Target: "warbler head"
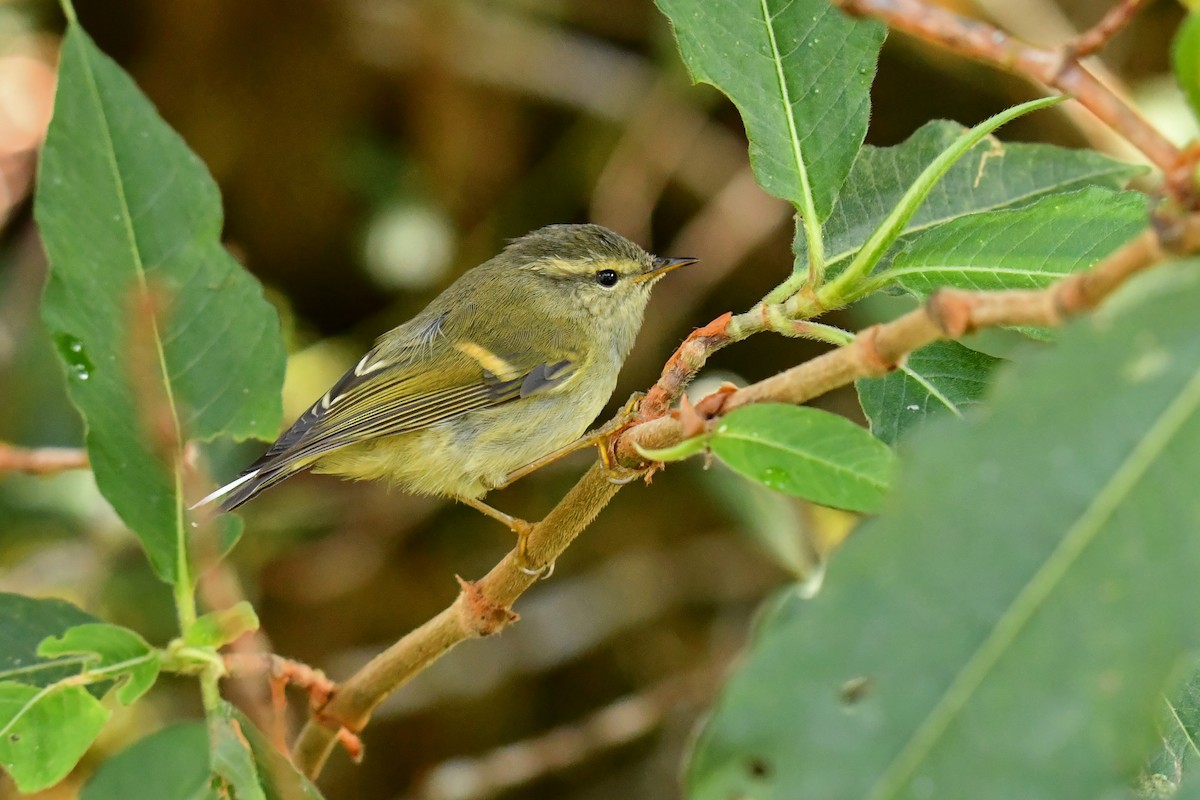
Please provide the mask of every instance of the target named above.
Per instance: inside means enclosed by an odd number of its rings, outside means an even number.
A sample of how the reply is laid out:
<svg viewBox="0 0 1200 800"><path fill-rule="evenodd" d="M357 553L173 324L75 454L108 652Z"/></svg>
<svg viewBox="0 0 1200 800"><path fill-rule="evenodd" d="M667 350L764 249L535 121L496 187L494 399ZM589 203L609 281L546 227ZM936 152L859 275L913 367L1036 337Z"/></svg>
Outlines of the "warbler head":
<svg viewBox="0 0 1200 800"><path fill-rule="evenodd" d="M534 292L545 293L563 303L573 304L594 318L599 327L631 325L638 328L653 285L669 271L696 262L696 258L665 258L653 256L626 238L602 226L591 224L559 224L545 227L512 241L500 257L512 269L519 270L532 280Z"/></svg>

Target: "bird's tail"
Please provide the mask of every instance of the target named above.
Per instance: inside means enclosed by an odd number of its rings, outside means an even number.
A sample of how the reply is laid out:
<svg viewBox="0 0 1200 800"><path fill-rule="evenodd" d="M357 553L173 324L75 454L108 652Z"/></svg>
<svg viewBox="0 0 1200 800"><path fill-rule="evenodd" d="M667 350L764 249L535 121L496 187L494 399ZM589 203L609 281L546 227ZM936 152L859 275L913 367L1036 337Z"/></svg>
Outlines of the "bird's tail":
<svg viewBox="0 0 1200 800"><path fill-rule="evenodd" d="M216 490L190 507L190 511L221 499L219 510L223 512L231 511L267 489L279 483L304 469L293 464L285 464L274 467L262 467L252 466L236 479Z"/></svg>
<svg viewBox="0 0 1200 800"><path fill-rule="evenodd" d="M332 448L324 446L320 436L311 441L306 438L327 407L327 396L315 404L283 433L267 451L231 482L221 487L191 507L195 509L224 497L218 509L222 512L231 511L263 491L308 468L325 452Z"/></svg>

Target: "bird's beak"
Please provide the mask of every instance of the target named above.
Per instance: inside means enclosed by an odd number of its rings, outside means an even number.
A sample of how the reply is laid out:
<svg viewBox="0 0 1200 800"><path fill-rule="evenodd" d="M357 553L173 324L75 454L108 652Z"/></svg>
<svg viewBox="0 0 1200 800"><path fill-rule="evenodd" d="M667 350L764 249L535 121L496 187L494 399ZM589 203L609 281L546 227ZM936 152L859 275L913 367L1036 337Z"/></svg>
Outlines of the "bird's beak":
<svg viewBox="0 0 1200 800"><path fill-rule="evenodd" d="M700 259L691 257L683 257L675 258L659 257L654 259L651 269L633 279L635 283L639 283L649 280L655 280L668 272L681 267L696 263Z"/></svg>

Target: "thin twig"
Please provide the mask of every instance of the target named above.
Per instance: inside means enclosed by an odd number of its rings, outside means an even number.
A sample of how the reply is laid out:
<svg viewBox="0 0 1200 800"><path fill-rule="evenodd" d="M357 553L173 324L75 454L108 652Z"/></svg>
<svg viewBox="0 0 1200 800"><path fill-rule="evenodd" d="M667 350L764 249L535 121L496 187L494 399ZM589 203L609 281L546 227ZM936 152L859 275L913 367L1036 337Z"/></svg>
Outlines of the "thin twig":
<svg viewBox="0 0 1200 800"><path fill-rule="evenodd" d="M89 463L86 451L79 448L61 448L57 447L35 448L25 448L0 442L0 474L7 472L16 471L42 475L51 474L66 470L87 468Z"/></svg>
<svg viewBox="0 0 1200 800"><path fill-rule="evenodd" d="M1191 177L1198 153L1180 151L1130 105L1101 81L1077 59L1077 44L1055 50L1033 46L981 21L965 17L919 0L832 0L847 13L883 20L890 28L903 31L967 57L992 63L1004 69L1033 79L1070 95L1133 145L1163 172L1166 185L1174 198L1185 208L1196 208L1198 200Z"/></svg>
<svg viewBox="0 0 1200 800"><path fill-rule="evenodd" d="M1057 0L973 0L973 13L977 13L1024 40L1035 43L1058 42L1074 42L1082 33L1064 11ZM1123 138L1078 103L1068 103L1059 107L1060 111L1089 143L1095 149L1126 161L1138 160L1148 163L1144 156ZM1128 86L1100 59L1088 58L1088 67L1099 80L1124 97L1129 97Z"/></svg>
<svg viewBox="0 0 1200 800"><path fill-rule="evenodd" d="M1200 248L1200 217L1195 217L1170 230L1146 230L1088 271L1068 276L1044 290L990 292L940 291L918 310L858 334L855 341L769 379L734 392L720 392L696 404L694 412L713 418L743 404L767 401L801 403L861 377L881 374L894 367L907 353L938 339L960 337L981 328L1008 325L1050 326L1092 308L1134 274L1167 258L1166 249L1190 252ZM340 736L356 734L365 726L375 706L460 641L495 633L518 618L510 606L536 580L519 567L514 550L477 583L460 580L462 591L449 607L384 651L334 692L332 700L305 725L292 752L299 769L315 778ZM666 413L669 405L712 352L756 329L770 327L770 320L755 321L755 314L732 317L726 314L696 332L672 356L659 381L643 403L644 419L615 434L611 450L621 465L637 469L646 467L636 448L665 448L680 442L686 432L677 412ZM545 519L534 525L528 539L528 558L534 564L551 564L619 490L602 465L595 463Z"/></svg>
<svg viewBox="0 0 1200 800"><path fill-rule="evenodd" d="M1145 4L1145 0L1121 0L1102 17L1097 23L1074 40L1068 46L1078 59L1099 51L1118 33L1128 25L1136 14Z"/></svg>

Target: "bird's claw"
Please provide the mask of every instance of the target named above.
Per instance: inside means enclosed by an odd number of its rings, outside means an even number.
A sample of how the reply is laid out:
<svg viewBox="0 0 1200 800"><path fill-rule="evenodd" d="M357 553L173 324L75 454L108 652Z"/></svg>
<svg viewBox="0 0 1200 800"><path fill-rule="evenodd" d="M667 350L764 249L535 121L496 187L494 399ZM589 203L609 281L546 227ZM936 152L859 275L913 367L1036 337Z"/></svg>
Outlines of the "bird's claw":
<svg viewBox="0 0 1200 800"><path fill-rule="evenodd" d="M555 561L538 568L527 566L521 562L519 557L517 567L525 574L535 577L540 580L545 580L549 578L553 575L555 568Z"/></svg>
<svg viewBox="0 0 1200 800"><path fill-rule="evenodd" d="M536 577L541 580L548 579L554 572L555 562L536 567L531 565L528 550L528 538L535 526L523 520L514 518L512 528L518 537L517 555L516 562L517 566L523 573Z"/></svg>

